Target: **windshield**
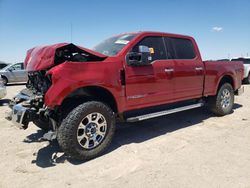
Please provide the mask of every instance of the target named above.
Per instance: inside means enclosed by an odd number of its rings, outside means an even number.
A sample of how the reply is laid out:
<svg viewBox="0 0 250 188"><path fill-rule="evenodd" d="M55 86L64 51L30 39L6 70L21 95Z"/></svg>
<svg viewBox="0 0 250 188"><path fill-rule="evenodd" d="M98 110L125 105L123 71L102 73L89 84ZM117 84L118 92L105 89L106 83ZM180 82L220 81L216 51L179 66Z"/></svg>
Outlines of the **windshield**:
<svg viewBox="0 0 250 188"><path fill-rule="evenodd" d="M250 59L239 58L237 59L232 59L232 61L243 61L243 64L250 64Z"/></svg>
<svg viewBox="0 0 250 188"><path fill-rule="evenodd" d="M135 34L125 34L123 35L116 36L105 40L94 47L93 50L94 50L100 53L104 54L108 56L114 56L118 54L135 36Z"/></svg>

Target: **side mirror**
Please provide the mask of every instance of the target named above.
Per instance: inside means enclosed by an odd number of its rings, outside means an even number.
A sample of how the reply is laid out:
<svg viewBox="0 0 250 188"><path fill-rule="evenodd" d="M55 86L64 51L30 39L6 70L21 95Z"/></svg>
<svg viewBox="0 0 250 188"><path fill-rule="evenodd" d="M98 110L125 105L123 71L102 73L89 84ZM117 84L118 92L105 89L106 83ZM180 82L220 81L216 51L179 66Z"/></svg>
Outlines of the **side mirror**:
<svg viewBox="0 0 250 188"><path fill-rule="evenodd" d="M11 72L13 71L13 68L9 68L8 71Z"/></svg>
<svg viewBox="0 0 250 188"><path fill-rule="evenodd" d="M150 64L152 60L152 58L149 47L141 45L140 47L139 45L139 50L138 54L137 52L132 52L128 53L127 58L127 62L129 66L143 66L150 65Z"/></svg>

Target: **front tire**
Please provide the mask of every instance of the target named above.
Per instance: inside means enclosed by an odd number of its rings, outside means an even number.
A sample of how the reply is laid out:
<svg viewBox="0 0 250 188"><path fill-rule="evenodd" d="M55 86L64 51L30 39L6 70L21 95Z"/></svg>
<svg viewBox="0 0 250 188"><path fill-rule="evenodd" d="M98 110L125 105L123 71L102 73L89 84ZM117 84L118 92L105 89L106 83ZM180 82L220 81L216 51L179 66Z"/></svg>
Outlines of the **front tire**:
<svg viewBox="0 0 250 188"><path fill-rule="evenodd" d="M219 89L216 96L210 97L208 103L211 111L215 114L219 116L223 116L228 114L232 112L232 110L234 102L234 91L232 85L228 83L224 83Z"/></svg>
<svg viewBox="0 0 250 188"><path fill-rule="evenodd" d="M115 117L113 111L106 105L100 102L93 101L82 104L73 109L64 119L61 124L58 130L57 140L60 146L64 151L65 153L69 155L73 158L83 160L88 160L96 157L100 155L107 149L111 142L115 131Z"/></svg>

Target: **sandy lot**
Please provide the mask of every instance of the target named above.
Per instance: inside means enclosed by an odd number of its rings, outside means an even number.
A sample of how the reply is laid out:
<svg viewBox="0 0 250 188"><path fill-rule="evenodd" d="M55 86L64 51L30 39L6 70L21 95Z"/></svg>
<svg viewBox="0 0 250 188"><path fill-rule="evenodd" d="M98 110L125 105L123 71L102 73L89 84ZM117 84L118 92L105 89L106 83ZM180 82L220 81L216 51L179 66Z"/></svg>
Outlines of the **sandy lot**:
<svg viewBox="0 0 250 188"><path fill-rule="evenodd" d="M42 134L44 133L31 124L28 130L20 130L4 119L5 113L9 109L4 104L5 100L0 103L0 146L1 150L0 155L0 187L88 187L192 187L250 187L250 86L245 86L245 93L241 96L236 98L236 103L234 107L234 113L224 117L215 117L205 109L198 109L171 115L131 125L118 126L114 140L108 152L104 155L96 159L86 162L68 160L60 150L56 142L41 141ZM16 92L24 87L22 84L17 86L8 86L8 94L7 99L13 97Z"/></svg>

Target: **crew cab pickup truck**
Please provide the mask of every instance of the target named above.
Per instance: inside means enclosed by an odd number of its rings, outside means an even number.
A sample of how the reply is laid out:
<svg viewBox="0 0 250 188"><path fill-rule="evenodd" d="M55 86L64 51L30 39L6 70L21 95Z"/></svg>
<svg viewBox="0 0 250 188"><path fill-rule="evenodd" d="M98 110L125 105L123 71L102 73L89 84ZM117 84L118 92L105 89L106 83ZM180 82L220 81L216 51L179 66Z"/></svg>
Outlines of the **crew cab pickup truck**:
<svg viewBox="0 0 250 188"><path fill-rule="evenodd" d="M12 112L9 118L21 128L26 129L31 121L39 127L52 133L65 153L76 159L86 160L96 157L102 154L110 144L116 128L116 122L135 122L157 117L206 105L218 116L223 116L232 112L234 101L234 96L242 93L243 66L242 62L226 62L203 61L196 43L192 37L174 34L155 32L139 32L135 33L127 33L115 36L103 41L91 50L73 44L63 43L47 46L36 47L28 50L25 65L29 78L27 88L17 95L10 104Z"/></svg>

